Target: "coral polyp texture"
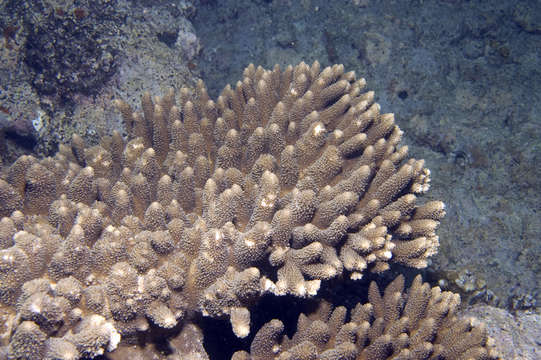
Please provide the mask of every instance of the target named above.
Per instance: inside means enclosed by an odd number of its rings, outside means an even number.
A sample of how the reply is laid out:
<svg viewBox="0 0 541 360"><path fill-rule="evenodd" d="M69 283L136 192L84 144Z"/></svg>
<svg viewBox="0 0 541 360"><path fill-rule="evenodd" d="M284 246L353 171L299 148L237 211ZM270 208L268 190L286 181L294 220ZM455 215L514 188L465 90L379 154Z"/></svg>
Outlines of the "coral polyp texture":
<svg viewBox="0 0 541 360"><path fill-rule="evenodd" d="M301 314L298 319L296 333L290 338L286 337L283 323L279 320L275 319L267 323L257 332L251 345L250 353L243 351L236 352L231 360L300 359L351 360L359 359L364 360L403 359L417 360L432 359L486 359L497 359L498 355L494 348L494 340L488 337L486 329L483 325L473 325L473 319L458 319L456 313L460 300L459 296L450 292L442 292L439 287L430 288L429 284L423 283L420 276L416 277L408 291L404 293L404 278L400 276L389 284L382 295L374 281L370 286L368 296L369 302L363 305L359 304L349 312L344 306L334 308L327 302L321 301L316 312L308 316Z"/></svg>
<svg viewBox="0 0 541 360"><path fill-rule="evenodd" d="M89 147L76 135L69 146L61 145L56 156L40 160L25 155L4 171L0 187L0 293L4 331L3 341L10 358L56 358L60 352L66 358L93 357L122 345L133 343L151 327L170 329L180 325L188 314L198 313L215 318L229 318L235 335L245 338L250 332L250 306L266 293L304 297L317 295L321 282L345 275L358 280L366 271L382 272L393 262L419 268L427 266L427 259L437 251L438 241L435 231L444 212L443 202L433 201L418 204L417 197L429 188L429 172L422 161L408 158L406 146L400 146L401 133L392 114L381 114L373 92L364 90L365 82L338 64L321 70L318 63L268 70L250 65L234 88L227 86L215 102L210 99L202 81L193 92L183 87L177 96L172 89L159 99L146 94L142 97L142 114L122 100L114 101L127 127L127 140L117 133L103 139L100 145Z"/></svg>

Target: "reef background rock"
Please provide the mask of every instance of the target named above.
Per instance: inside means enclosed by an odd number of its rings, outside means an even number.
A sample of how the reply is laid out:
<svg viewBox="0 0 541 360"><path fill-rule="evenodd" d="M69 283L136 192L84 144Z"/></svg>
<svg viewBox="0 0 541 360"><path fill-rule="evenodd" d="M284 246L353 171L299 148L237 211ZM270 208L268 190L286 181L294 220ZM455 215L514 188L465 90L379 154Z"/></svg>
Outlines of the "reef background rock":
<svg viewBox="0 0 541 360"><path fill-rule="evenodd" d="M496 348L504 359L512 359L535 360L541 358L541 315L527 311L518 311L511 313L505 310L488 305L477 304L467 308L460 312L461 316L473 317L486 324L489 335L494 339L498 339L495 344Z"/></svg>
<svg viewBox="0 0 541 360"><path fill-rule="evenodd" d="M118 0L82 1L66 0L40 0L29 2L7 1L0 3L0 24L4 37L0 47L0 110L6 121L0 121L0 129L4 163L10 163L22 154L52 155L57 149L59 144L69 142L73 133L81 135L90 143L97 143L98 139L115 129L124 132L123 125L111 105L112 98L123 97L134 104L139 101L143 88L154 93L163 93L170 85L178 89L183 85L193 85L197 68L193 60L200 50L199 41L188 17L194 16L195 8L190 1L171 1L157 2Z"/></svg>

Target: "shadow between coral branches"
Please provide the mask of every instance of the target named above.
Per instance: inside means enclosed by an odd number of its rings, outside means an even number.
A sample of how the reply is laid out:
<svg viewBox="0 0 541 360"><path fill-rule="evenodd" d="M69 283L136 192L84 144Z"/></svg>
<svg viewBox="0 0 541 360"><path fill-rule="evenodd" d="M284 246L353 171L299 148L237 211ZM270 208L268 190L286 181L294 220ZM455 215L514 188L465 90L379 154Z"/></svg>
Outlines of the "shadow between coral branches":
<svg viewBox="0 0 541 360"><path fill-rule="evenodd" d="M320 301L326 301L336 306L344 306L349 309L354 308L357 303L366 303L369 284L373 281L377 283L380 289L384 288L401 273L405 278L406 289L420 271L413 269L395 265L391 269L381 274L366 274L363 279L354 281L349 279L338 281L323 282L316 298L303 299L292 296L282 296L264 295L257 304L251 308L251 327L250 335L243 339L239 339L233 334L229 320L224 320L202 317L199 323L204 335L204 347L211 360L230 360L234 352L241 350L249 351L251 342L258 330L266 323L276 318L283 322L287 336L291 338L296 331L297 319L301 313L309 314L315 311ZM426 276L422 276L426 280Z"/></svg>

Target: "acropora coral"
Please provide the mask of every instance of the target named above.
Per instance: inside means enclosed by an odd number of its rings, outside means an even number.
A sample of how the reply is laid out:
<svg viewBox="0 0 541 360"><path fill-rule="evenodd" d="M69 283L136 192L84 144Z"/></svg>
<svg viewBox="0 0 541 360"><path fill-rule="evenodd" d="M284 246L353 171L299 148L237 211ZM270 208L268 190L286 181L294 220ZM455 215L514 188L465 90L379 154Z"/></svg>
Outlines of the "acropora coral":
<svg viewBox="0 0 541 360"><path fill-rule="evenodd" d="M238 351L233 355L232 360L297 359L316 359L337 360L356 359L369 360L402 359L420 360L431 359L496 359L498 355L494 349L494 340L488 337L486 329L483 325L475 326L472 319L460 319L456 314L460 301L459 295L448 292L442 292L439 287L430 288L429 284L423 282L418 274L407 292L404 292L404 276L399 276L387 286L382 296L376 284L372 282L369 288L368 296L369 302L363 305L359 303L350 312L343 306L333 308L328 302L320 302L318 310L310 315L301 314L298 319L297 330L291 339L285 335L283 322L276 319L265 324L257 333L251 345L250 352Z"/></svg>
<svg viewBox="0 0 541 360"><path fill-rule="evenodd" d="M316 297L322 282L345 276L358 280L364 273L385 271L391 262L419 268L426 267L428 258L437 252L438 238L434 232L445 212L442 201L418 202L418 196L429 189L430 174L423 161L408 158L408 148L399 144L402 134L391 114L382 114L372 91L365 91L365 81L338 64L321 70L318 62L268 70L250 65L235 87L227 86L215 102L210 99L202 81L193 92L183 87L177 96L172 89L159 99L147 93L142 97L142 114L122 100L114 101L126 124L127 139L115 132L95 146L87 146L79 136L74 136L70 145L61 145L56 156L42 159L24 155L3 172L0 188L0 295L2 323L2 350L11 359L66 359L91 358L131 344L152 328L170 329L189 323L193 313L216 318L228 318L237 337L246 337L250 332L250 308L264 294ZM382 305L372 300L374 321L383 335L386 321L377 321ZM415 301L427 303L437 295L424 291ZM403 296L398 288L401 297L388 306L400 307Z"/></svg>

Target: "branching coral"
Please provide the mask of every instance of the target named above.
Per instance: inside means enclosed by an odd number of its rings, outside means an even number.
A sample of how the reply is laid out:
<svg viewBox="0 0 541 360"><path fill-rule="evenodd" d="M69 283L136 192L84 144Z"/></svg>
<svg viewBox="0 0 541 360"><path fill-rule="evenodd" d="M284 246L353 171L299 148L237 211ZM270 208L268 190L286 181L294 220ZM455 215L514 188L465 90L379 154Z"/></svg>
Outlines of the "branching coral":
<svg viewBox="0 0 541 360"><path fill-rule="evenodd" d="M345 307L332 308L327 302L321 302L317 312L308 316L301 314L298 320L296 332L291 339L284 335L284 324L276 319L264 325L257 333L251 345L250 353L242 351L234 354L232 360L297 359L355 360L413 359L497 359L497 354L493 347L493 340L489 338L483 326L473 326L470 319L457 319L456 311L460 301L458 294L443 292L437 287L431 288L417 276L408 291L404 293L404 278L400 276L387 286L382 297L376 283L371 283L369 290L369 302L363 305L359 304L349 313Z"/></svg>
<svg viewBox="0 0 541 360"><path fill-rule="evenodd" d="M0 300L6 305L10 357L20 357L13 344L23 338L36 343L31 352L45 356L61 346L77 357L91 357L115 348L120 337L124 343L133 342L152 325L163 328L173 328L191 311L214 317L229 317L236 336L243 337L249 333L250 317L249 308L263 293L315 296L322 282L345 274L356 280L366 271L381 272L393 262L421 268L437 250L438 239L434 231L444 213L444 204L436 200L417 205L417 196L429 188L429 173L422 160L407 159L407 147L398 145L402 134L391 114L381 114L372 91L364 91L365 82L338 65L321 70L317 63L270 70L249 66L235 88L227 86L216 101L210 99L201 81L193 94L182 88L178 101L173 89L158 99L145 94L142 99L142 113L135 112L124 100L115 102L124 119L129 135L126 141L117 132L97 146L87 147L79 136L74 136L71 146L61 146L55 157L41 160L28 156L17 159L0 182L0 242Z"/></svg>

